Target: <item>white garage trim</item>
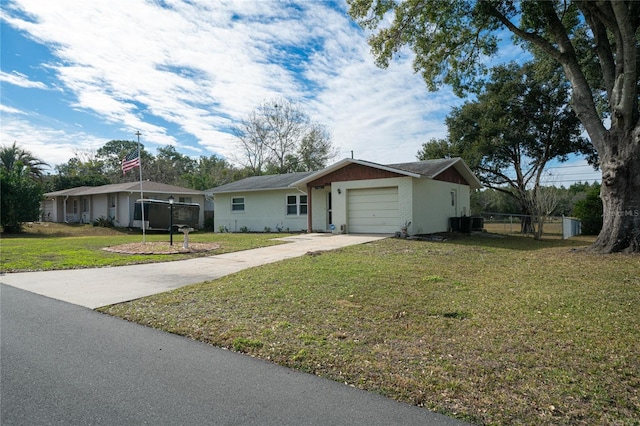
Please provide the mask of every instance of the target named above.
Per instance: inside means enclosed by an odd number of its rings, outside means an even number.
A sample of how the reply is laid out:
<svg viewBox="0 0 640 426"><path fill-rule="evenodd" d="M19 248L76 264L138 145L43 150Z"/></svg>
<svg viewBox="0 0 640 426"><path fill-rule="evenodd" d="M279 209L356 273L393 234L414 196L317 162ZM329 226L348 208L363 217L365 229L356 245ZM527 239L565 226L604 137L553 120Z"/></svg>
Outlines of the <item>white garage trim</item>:
<svg viewBox="0 0 640 426"><path fill-rule="evenodd" d="M394 233L400 230L398 202L398 187L384 187L382 188L350 189L348 193L347 210L348 208L348 233Z"/></svg>

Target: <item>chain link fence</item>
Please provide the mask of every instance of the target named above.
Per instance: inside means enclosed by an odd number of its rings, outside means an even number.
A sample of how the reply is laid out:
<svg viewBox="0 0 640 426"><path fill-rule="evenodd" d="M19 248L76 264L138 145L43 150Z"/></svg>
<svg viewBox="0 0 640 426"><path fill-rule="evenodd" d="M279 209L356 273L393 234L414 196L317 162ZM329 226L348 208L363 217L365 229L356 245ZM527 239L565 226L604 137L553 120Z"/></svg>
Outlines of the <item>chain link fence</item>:
<svg viewBox="0 0 640 426"><path fill-rule="evenodd" d="M482 229L488 232L504 234L533 234L533 226L538 226L536 218L532 216L516 214L492 213L481 213L471 217L471 230L476 231L480 223L482 224ZM544 219L542 236L561 238L566 239L580 234L581 230L580 221L575 218L560 216L550 216Z"/></svg>

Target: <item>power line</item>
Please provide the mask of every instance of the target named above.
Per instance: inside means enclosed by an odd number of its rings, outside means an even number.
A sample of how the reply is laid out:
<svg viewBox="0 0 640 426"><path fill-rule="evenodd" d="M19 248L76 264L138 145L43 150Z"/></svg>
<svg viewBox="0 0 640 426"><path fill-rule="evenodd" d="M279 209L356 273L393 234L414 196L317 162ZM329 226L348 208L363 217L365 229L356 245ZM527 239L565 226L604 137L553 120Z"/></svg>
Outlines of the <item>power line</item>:
<svg viewBox="0 0 640 426"><path fill-rule="evenodd" d="M598 171L595 169L593 169L593 166L586 164L588 165L570 165L556 166L546 167L546 169L556 169L575 168L583 168L587 167L591 168L595 171Z"/></svg>

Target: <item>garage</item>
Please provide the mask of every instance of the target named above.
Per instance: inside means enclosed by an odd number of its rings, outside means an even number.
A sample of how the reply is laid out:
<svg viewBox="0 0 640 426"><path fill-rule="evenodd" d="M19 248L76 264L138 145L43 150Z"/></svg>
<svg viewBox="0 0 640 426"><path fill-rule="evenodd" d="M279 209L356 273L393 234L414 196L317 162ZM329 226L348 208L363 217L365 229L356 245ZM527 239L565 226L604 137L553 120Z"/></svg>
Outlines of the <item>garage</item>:
<svg viewBox="0 0 640 426"><path fill-rule="evenodd" d="M398 187L385 187L381 188L351 189L348 193L348 233L387 233L392 234L400 230L400 225L398 207Z"/></svg>

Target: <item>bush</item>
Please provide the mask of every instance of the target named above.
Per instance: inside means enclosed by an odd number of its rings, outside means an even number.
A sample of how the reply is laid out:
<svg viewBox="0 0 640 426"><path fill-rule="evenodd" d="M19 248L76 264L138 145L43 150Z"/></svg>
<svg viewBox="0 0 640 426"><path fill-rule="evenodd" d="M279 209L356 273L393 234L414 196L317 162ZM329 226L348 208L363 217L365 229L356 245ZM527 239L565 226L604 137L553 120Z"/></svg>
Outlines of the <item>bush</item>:
<svg viewBox="0 0 640 426"><path fill-rule="evenodd" d="M596 186L587 191L585 199L576 202L573 209L573 215L582 221L581 228L582 234L589 235L598 235L602 229L603 223L603 209L602 202L600 198L600 186Z"/></svg>
<svg viewBox="0 0 640 426"><path fill-rule="evenodd" d="M1 169L0 174L0 224L4 233L20 233L23 229L23 223L39 220L40 215L40 203L43 193L42 185L28 176L23 172L19 170L11 170Z"/></svg>
<svg viewBox="0 0 640 426"><path fill-rule="evenodd" d="M114 218L101 216L93 221L92 224L95 227L99 227L110 228L114 227L114 223L113 219Z"/></svg>

